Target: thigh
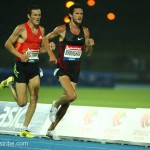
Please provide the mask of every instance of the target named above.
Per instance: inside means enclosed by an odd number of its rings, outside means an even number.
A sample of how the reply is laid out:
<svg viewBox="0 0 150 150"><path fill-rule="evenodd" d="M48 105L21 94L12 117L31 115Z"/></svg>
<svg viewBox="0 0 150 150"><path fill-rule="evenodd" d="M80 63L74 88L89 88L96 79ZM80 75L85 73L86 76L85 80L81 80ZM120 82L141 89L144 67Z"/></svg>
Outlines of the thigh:
<svg viewBox="0 0 150 150"><path fill-rule="evenodd" d="M29 84L28 85L29 91L31 96L37 96L39 92L40 84L40 78L38 74L37 76L36 76L29 80Z"/></svg>
<svg viewBox="0 0 150 150"><path fill-rule="evenodd" d="M27 101L27 84L25 83L16 83L16 90L18 101L21 102L26 103Z"/></svg>
<svg viewBox="0 0 150 150"><path fill-rule="evenodd" d="M62 75L64 76L60 76L59 79L61 85L64 91L64 94L67 95L68 95L69 92L70 94L76 92L76 83L70 81L70 78L66 75Z"/></svg>

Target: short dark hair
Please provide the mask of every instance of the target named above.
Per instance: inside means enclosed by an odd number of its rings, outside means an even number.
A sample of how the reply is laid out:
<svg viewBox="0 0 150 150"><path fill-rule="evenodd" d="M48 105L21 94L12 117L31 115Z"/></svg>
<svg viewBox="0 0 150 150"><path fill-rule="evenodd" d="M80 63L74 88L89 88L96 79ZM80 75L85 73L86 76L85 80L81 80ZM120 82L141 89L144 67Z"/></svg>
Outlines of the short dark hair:
<svg viewBox="0 0 150 150"><path fill-rule="evenodd" d="M81 8L83 11L83 7L78 3L73 4L70 8L69 6L69 14L73 14L75 8Z"/></svg>
<svg viewBox="0 0 150 150"><path fill-rule="evenodd" d="M37 5L33 5L29 6L29 7L27 11L27 14L31 15L32 10L42 9Z"/></svg>

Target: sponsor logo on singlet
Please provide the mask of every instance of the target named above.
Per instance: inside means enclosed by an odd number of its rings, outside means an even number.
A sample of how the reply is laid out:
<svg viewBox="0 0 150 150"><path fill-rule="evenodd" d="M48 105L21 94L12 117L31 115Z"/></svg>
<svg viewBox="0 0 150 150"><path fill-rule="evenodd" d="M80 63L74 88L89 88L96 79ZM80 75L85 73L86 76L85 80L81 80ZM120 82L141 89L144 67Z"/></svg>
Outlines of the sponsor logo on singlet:
<svg viewBox="0 0 150 150"><path fill-rule="evenodd" d="M82 40L84 38L78 38L78 40Z"/></svg>

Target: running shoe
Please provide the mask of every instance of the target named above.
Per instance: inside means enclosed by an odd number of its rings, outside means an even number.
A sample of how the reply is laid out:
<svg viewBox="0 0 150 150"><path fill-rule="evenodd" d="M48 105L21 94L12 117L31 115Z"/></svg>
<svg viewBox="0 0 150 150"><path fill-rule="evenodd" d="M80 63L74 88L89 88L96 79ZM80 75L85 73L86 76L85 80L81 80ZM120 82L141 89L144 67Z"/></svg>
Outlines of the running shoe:
<svg viewBox="0 0 150 150"><path fill-rule="evenodd" d="M56 118L56 115L58 111L59 110L55 107L54 106L55 101L54 101L51 107L49 115L49 118L51 122L55 122Z"/></svg>
<svg viewBox="0 0 150 150"><path fill-rule="evenodd" d="M4 89L4 88L9 86L10 84L14 82L14 77L11 76L5 80L3 80L0 84L0 89Z"/></svg>
<svg viewBox="0 0 150 150"><path fill-rule="evenodd" d="M36 137L27 130L24 130L20 132L20 137L35 138L33 137Z"/></svg>
<svg viewBox="0 0 150 150"><path fill-rule="evenodd" d="M56 134L54 130L49 131L48 129L46 136L51 139L54 140L61 140Z"/></svg>

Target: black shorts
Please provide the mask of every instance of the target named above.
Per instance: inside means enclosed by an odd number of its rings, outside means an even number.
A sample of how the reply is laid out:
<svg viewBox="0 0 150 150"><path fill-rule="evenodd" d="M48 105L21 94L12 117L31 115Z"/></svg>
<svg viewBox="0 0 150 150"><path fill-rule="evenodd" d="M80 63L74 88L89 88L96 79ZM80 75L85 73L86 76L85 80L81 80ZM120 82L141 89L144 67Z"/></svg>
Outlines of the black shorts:
<svg viewBox="0 0 150 150"><path fill-rule="evenodd" d="M38 61L33 63L26 62L26 63L18 61L17 60L14 66L14 76L15 82L20 83L29 83L29 80L38 75L39 75L39 63Z"/></svg>
<svg viewBox="0 0 150 150"><path fill-rule="evenodd" d="M80 71L74 72L68 72L60 68L56 68L54 71L54 76L58 77L56 78L59 79L59 77L65 75L69 77L71 82L78 83L78 80Z"/></svg>

